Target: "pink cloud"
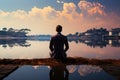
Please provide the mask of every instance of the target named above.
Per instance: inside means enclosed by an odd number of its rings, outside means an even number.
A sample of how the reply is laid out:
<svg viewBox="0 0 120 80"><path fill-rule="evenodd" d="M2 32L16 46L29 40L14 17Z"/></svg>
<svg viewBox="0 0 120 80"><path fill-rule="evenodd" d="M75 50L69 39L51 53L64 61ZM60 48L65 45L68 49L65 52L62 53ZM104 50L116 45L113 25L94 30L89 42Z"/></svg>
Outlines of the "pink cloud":
<svg viewBox="0 0 120 80"><path fill-rule="evenodd" d="M1 10L0 11L0 17L4 17L9 15L9 12L5 12Z"/></svg>
<svg viewBox="0 0 120 80"><path fill-rule="evenodd" d="M93 2L92 4L92 2L84 1L80 1L78 4L79 7L81 11L85 12L91 15L97 14L101 15L105 15L104 6L101 4L97 2Z"/></svg>
<svg viewBox="0 0 120 80"><path fill-rule="evenodd" d="M9 26L7 27L15 26L15 28L21 28L21 26L26 26L26 27L31 29L34 35L35 34L43 33L50 34L48 33L52 34L54 33L53 30L55 30L56 25L59 24L63 25L64 26L64 30L66 34L70 33L74 33L74 32L78 31L82 32L88 29L95 27L97 28L102 27L110 28L115 27L119 27L120 25L119 20L120 22L120 16L113 12L107 13L105 11L105 6L102 5L102 4L94 2L92 3L93 2L84 1L80 1L77 6L73 3L64 3L63 5L63 9L62 11L58 11L54 9L54 8L50 6L42 8L34 7L29 11L27 12L23 10L18 10L11 12L6 12L2 10L0 10L0 26ZM76 9L78 6L80 10L80 12L77 12Z"/></svg>

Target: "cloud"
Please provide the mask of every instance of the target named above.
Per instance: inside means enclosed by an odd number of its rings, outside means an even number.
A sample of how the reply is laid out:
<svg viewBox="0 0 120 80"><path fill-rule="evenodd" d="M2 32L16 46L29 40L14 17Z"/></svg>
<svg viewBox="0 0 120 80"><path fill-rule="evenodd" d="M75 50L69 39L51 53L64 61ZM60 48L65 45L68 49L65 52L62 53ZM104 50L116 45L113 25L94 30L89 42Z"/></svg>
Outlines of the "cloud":
<svg viewBox="0 0 120 80"><path fill-rule="evenodd" d="M56 10L49 6L48 7L44 7L43 9L35 7L32 8L31 11L30 10L28 15L31 17L41 18L39 19L43 18L42 19L46 18L50 19L49 18L51 19L53 17L57 17L59 15Z"/></svg>
<svg viewBox="0 0 120 80"><path fill-rule="evenodd" d="M19 19L25 19L27 16L28 15L27 12L26 12L23 10L16 10L18 11L14 11L9 14L9 16Z"/></svg>
<svg viewBox="0 0 120 80"><path fill-rule="evenodd" d="M0 17L4 17L9 15L9 12L5 12L1 10L0 11Z"/></svg>
<svg viewBox="0 0 120 80"><path fill-rule="evenodd" d="M63 10L64 11L68 14L72 14L70 13L75 12L76 8L75 4L73 3L64 3Z"/></svg>
<svg viewBox="0 0 120 80"><path fill-rule="evenodd" d="M64 1L62 0L57 0L57 3L64 3Z"/></svg>
<svg viewBox="0 0 120 80"><path fill-rule="evenodd" d="M60 0L57 0L57 3L60 3Z"/></svg>
<svg viewBox="0 0 120 80"><path fill-rule="evenodd" d="M63 18L63 19L72 20L76 18L78 18L76 17L80 15L76 12L76 5L73 3L64 3L63 7L63 11L60 13Z"/></svg>
<svg viewBox="0 0 120 80"><path fill-rule="evenodd" d="M91 15L97 14L101 15L105 15L104 6L101 4L97 2L92 2L84 1L80 1L78 4L79 7L81 11L86 12Z"/></svg>
<svg viewBox="0 0 120 80"><path fill-rule="evenodd" d="M83 32L84 31L91 28L95 27L97 28L102 27L111 28L115 27L119 27L120 25L119 20L120 22L120 16L113 12L109 13L106 13L105 10L105 6L97 2L89 2L84 0L83 2L83 0L79 2L78 5L76 5L73 3L64 3L63 5L63 9L62 11L58 11L53 8L54 7L48 6L43 8L33 7L30 11L18 10L10 12L6 12L2 10L0 10L0 26L3 26L17 28L22 28L26 27L31 29L32 30L32 34L37 34L41 33L46 34L54 34L55 32L55 28L57 24L61 24L64 28L63 32L67 34L69 33L73 33L77 31ZM77 12L77 7L79 7L80 11L81 12Z"/></svg>

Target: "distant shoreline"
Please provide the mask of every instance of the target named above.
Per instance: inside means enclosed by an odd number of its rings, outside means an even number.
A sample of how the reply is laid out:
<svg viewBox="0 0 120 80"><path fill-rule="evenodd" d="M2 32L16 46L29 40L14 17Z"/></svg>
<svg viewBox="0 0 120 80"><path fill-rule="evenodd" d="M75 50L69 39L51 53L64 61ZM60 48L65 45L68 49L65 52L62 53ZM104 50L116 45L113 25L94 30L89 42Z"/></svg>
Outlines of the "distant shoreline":
<svg viewBox="0 0 120 80"><path fill-rule="evenodd" d="M4 39L8 40L15 39L27 39L27 37L0 37L0 39Z"/></svg>

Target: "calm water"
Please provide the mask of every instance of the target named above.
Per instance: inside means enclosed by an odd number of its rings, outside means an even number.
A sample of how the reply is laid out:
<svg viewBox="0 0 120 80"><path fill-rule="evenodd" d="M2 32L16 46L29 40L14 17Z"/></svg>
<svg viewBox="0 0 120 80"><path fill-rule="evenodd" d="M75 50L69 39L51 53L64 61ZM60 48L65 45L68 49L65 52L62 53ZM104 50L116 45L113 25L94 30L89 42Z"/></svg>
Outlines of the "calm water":
<svg viewBox="0 0 120 80"><path fill-rule="evenodd" d="M111 75L110 75L103 70L103 69L98 66L86 65L68 65L70 66L60 65L51 67L49 66L38 66L40 65L34 66L27 65L19 67L16 71L15 71L5 78L2 80L117 80L116 78Z"/></svg>
<svg viewBox="0 0 120 80"><path fill-rule="evenodd" d="M41 58L47 58L51 57L49 55L50 50L49 49L49 41L48 39L38 40L26 40L22 39L20 40L0 40L0 50L1 50L0 54L0 58L5 58L20 59L24 59ZM70 49L69 50L67 53L68 56L73 57L81 57L90 58L107 59L120 59L120 40L116 40L112 41L113 40L105 41L89 41L73 40L69 40Z"/></svg>

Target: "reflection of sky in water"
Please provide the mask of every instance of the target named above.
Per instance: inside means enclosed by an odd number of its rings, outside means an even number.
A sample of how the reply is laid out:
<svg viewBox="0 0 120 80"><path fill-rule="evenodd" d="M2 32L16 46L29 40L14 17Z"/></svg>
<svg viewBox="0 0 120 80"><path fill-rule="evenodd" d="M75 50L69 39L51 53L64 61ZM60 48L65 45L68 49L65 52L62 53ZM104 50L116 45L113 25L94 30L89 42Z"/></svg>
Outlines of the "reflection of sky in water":
<svg viewBox="0 0 120 80"><path fill-rule="evenodd" d="M68 66L67 67L68 72L69 70L69 75L68 79L71 80L116 80L115 78L108 74L104 71L99 66L85 65L70 65ZM49 77L50 79L49 73L51 68L47 66L29 66L25 65L27 66L23 66L19 68L8 76L9 77L4 78L4 80L50 80Z"/></svg>
<svg viewBox="0 0 120 80"><path fill-rule="evenodd" d="M70 72L70 77L69 75L70 80L116 80L116 79L108 74L104 71L103 70L103 69L98 66L86 65L75 65L77 66L73 65L69 65L71 66L67 66L68 71Z"/></svg>
<svg viewBox="0 0 120 80"><path fill-rule="evenodd" d="M17 70L11 74L6 78L3 80L49 80L49 74L48 76L49 72L49 68L48 70L47 66L23 66L19 68Z"/></svg>
<svg viewBox="0 0 120 80"><path fill-rule="evenodd" d="M32 44L28 47L16 46L12 47L8 47L4 48L1 46L0 47L1 52L0 54L0 58L11 58L15 59L15 58L19 59L23 59L23 58L27 59L36 58L47 58L51 57L49 55L50 50L49 49L49 41L26 41L30 44ZM120 53L119 55L120 49L119 47L113 47L110 45L107 46L102 48L98 47L94 48L91 47L86 45L87 44L81 43L76 44L75 42L69 42L70 48L67 53L68 56L73 57L79 57L92 58L107 59L120 59Z"/></svg>
<svg viewBox="0 0 120 80"><path fill-rule="evenodd" d="M102 71L102 69L100 67L96 66L86 65L88 66L84 65L83 66L79 66L78 71L81 76L85 76L93 73L97 73Z"/></svg>
<svg viewBox="0 0 120 80"><path fill-rule="evenodd" d="M78 72L81 76L85 76L89 74L101 72L102 70L103 69L98 66L86 65L81 65L78 67L79 66L70 65L72 66L69 66L67 67L69 71L69 73L73 73L77 70L77 66L78 68Z"/></svg>

